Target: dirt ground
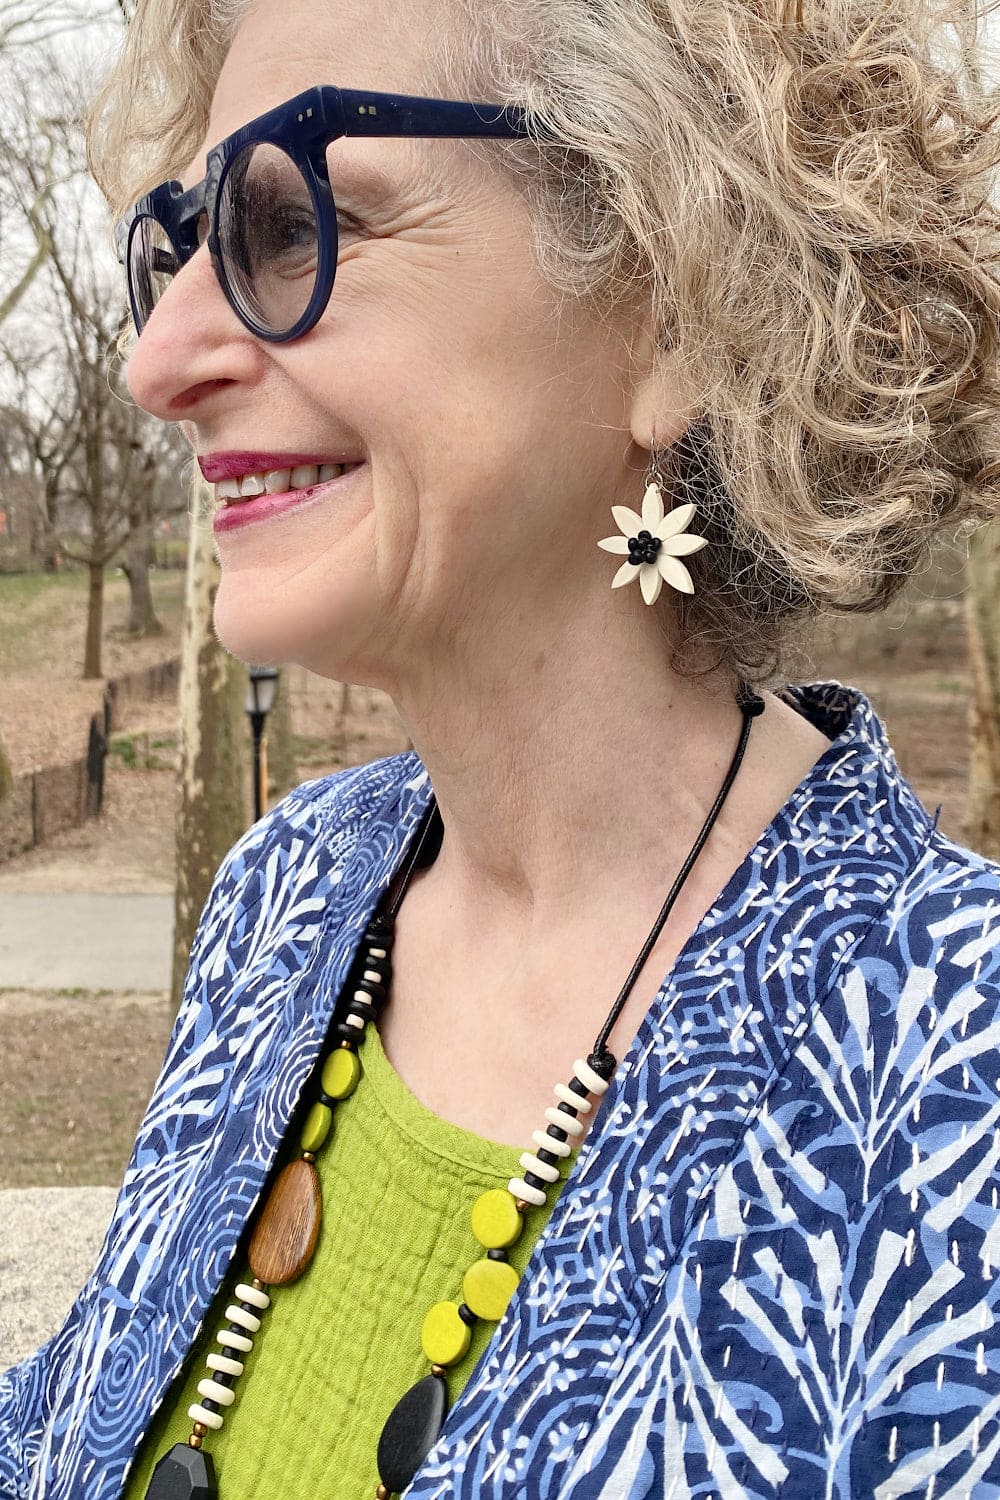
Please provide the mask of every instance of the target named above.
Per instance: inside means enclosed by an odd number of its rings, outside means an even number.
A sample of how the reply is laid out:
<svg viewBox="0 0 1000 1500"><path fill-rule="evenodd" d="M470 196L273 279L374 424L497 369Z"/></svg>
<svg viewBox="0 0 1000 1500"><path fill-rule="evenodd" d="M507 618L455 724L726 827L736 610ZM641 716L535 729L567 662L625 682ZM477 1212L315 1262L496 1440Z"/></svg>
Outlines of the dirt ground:
<svg viewBox="0 0 1000 1500"><path fill-rule="evenodd" d="M117 1185L161 1062L171 1023L166 995L0 991L0 1186ZM940 805L942 829L961 841L968 758L967 727L968 675L958 563L947 555L886 617L838 621L828 628L795 675L796 680L835 678L866 690L885 722L902 768L932 811ZM4 890L168 891L172 889L175 737L172 703L130 704L120 739L133 750L109 756L102 818L59 836L42 848L0 867L0 902ZM296 668L286 669L301 780L398 750L407 742L390 703L368 690L342 688ZM0 720L13 749L44 733L51 679L36 679L17 699L20 725L11 730L11 679L4 680L0 665ZM169 640L143 644L145 653L170 654L177 646ZM59 688L67 704L82 685L65 682Z"/></svg>
<svg viewBox="0 0 1000 1500"><path fill-rule="evenodd" d="M0 1188L67 1186L115 1186L120 1182L138 1127L161 1064L172 1023L168 995L65 991L48 992L0 990Z"/></svg>

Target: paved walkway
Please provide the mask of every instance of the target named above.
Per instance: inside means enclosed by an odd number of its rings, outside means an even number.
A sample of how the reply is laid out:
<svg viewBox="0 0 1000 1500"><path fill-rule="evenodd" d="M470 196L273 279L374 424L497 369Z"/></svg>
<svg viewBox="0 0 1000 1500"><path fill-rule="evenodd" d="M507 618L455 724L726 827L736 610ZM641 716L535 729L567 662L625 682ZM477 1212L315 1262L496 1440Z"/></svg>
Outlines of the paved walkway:
<svg viewBox="0 0 1000 1500"><path fill-rule="evenodd" d="M167 895L45 894L1 890L0 895L0 989L44 989L165 990L170 988L174 897Z"/></svg>
<svg viewBox="0 0 1000 1500"><path fill-rule="evenodd" d="M59 1330L71 1306L94 1267L110 1219L117 1192L113 1187L85 1188L9 1189L0 1194L0 1370L26 1357Z"/></svg>

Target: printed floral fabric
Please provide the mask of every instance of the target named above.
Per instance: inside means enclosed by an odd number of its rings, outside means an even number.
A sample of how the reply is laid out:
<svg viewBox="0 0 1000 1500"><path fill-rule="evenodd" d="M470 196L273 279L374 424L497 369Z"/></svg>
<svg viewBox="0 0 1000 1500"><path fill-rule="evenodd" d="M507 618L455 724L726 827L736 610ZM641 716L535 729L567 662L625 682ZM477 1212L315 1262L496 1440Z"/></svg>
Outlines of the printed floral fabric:
<svg viewBox="0 0 1000 1500"><path fill-rule="evenodd" d="M1000 869L943 839L899 772L879 721L857 691L826 683L785 693L832 741L684 946L631 1045L508 1309L406 1500L642 1500L646 1497L773 1497L777 1500L985 1500L1000 1495L1000 1339L997 1316L1000 1251ZM6 1500L110 1500L220 1285L329 1028L332 1011L366 920L397 866L430 795L425 772L413 754L303 785L246 835L225 860L199 926L182 1006L97 1265L61 1331L33 1357L0 1377L0 1495Z"/></svg>

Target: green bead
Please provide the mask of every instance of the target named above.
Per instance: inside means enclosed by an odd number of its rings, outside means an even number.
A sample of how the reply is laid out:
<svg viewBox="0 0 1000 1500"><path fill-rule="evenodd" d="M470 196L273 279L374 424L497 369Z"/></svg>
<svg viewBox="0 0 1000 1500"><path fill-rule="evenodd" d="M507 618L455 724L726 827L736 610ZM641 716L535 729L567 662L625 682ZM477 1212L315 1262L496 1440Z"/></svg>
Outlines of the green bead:
<svg viewBox="0 0 1000 1500"><path fill-rule="evenodd" d="M507 1262L483 1258L472 1265L466 1273L463 1282L463 1296L467 1305L477 1317L494 1322L500 1320L518 1284L518 1272Z"/></svg>
<svg viewBox="0 0 1000 1500"><path fill-rule="evenodd" d="M511 1247L519 1238L523 1228L522 1216L517 1209L515 1197L506 1189L493 1189L482 1194L473 1207L471 1213L472 1230L477 1240L485 1249L501 1249Z"/></svg>
<svg viewBox="0 0 1000 1500"><path fill-rule="evenodd" d="M361 1061L354 1051L344 1048L339 1048L328 1056L322 1071L321 1080L323 1090L328 1096L340 1100L346 1099L354 1092L361 1077Z"/></svg>
<svg viewBox="0 0 1000 1500"><path fill-rule="evenodd" d="M472 1330L460 1317L457 1303L445 1301L435 1304L426 1315L421 1329L421 1343L425 1355L432 1364L448 1366L458 1363L470 1348Z"/></svg>
<svg viewBox="0 0 1000 1500"><path fill-rule="evenodd" d="M311 1107L303 1129L300 1144L303 1151L314 1153L318 1152L326 1141L333 1123L333 1113L329 1106L318 1102Z"/></svg>

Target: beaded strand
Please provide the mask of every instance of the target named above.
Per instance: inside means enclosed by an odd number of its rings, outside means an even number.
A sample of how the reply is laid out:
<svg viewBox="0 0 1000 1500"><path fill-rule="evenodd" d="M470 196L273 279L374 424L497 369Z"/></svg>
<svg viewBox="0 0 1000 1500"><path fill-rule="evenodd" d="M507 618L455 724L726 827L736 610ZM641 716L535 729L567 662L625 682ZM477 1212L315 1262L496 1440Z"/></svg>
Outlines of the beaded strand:
<svg viewBox="0 0 1000 1500"><path fill-rule="evenodd" d="M462 1280L463 1301L435 1303L424 1318L420 1341L431 1370L398 1401L381 1431L377 1453L379 1477L374 1500L389 1500L408 1486L438 1438L447 1412L446 1371L468 1353L476 1320L500 1321L520 1281L506 1254L522 1234L524 1213L542 1205L586 1132L584 1117L607 1091L618 1061L607 1046L608 1037L685 881L717 819L743 759L752 720L764 710L763 700L744 687L737 698L743 715L743 729L725 781L596 1040L588 1060L576 1059L569 1083L555 1085L556 1104L545 1110L546 1129L532 1132L533 1150L520 1155L523 1176L511 1178L506 1189L491 1189L479 1197L471 1211L472 1232L486 1254L471 1265ZM239 1284L216 1341L224 1352L207 1355L209 1374L197 1385L201 1400L187 1409L194 1425L187 1444L176 1444L157 1464L144 1500L216 1500L218 1493L211 1454L202 1449L207 1432L224 1427L224 1413L236 1402L235 1384L245 1371L245 1360L270 1306L269 1288L294 1282L311 1262L318 1241L322 1206L316 1158L332 1134L336 1108L353 1094L363 1073L359 1052L369 1024L376 1023L390 992L394 918L439 814L432 799L393 896L369 924L360 948L360 971L343 1016L333 1027L340 1044L324 1059L319 1098L309 1109L300 1139L301 1156L283 1169L270 1191L247 1251L253 1282Z"/></svg>

